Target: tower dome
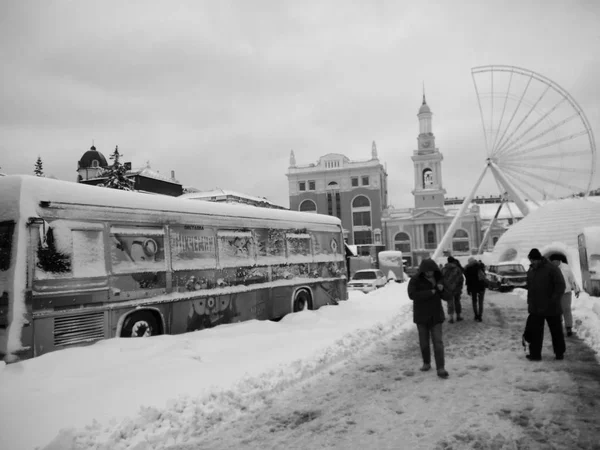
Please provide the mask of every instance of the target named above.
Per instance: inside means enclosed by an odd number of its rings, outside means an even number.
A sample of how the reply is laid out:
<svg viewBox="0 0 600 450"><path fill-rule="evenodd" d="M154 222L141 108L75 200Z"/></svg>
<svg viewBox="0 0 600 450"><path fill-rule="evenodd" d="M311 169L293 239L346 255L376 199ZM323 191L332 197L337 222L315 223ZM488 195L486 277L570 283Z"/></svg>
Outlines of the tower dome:
<svg viewBox="0 0 600 450"><path fill-rule="evenodd" d="M429 107L426 102L425 95L424 93L423 96L423 101L418 113L419 115L425 113L431 113L431 111Z"/></svg>
<svg viewBox="0 0 600 450"><path fill-rule="evenodd" d="M78 163L78 169L83 169L100 167L104 167L108 166L107 161L103 154L100 152L93 145L90 149L84 153Z"/></svg>

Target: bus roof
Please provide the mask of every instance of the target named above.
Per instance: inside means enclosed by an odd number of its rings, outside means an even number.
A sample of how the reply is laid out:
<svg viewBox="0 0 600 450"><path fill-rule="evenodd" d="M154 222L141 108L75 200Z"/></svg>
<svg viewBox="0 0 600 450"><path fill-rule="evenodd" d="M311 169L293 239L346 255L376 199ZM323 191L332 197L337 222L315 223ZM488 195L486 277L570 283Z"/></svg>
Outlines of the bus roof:
<svg viewBox="0 0 600 450"><path fill-rule="evenodd" d="M321 224L342 225L339 218L326 215L258 207L250 205L237 205L218 203L200 200L193 200L162 195L156 195L105 188L66 181L28 175L10 175L0 178L0 190L2 194L0 201L0 215L10 214L17 204L20 211L18 215L30 217L40 216L43 209L41 202L50 207L53 203L72 204L81 207L102 207L163 212L201 214L241 218L274 220Z"/></svg>

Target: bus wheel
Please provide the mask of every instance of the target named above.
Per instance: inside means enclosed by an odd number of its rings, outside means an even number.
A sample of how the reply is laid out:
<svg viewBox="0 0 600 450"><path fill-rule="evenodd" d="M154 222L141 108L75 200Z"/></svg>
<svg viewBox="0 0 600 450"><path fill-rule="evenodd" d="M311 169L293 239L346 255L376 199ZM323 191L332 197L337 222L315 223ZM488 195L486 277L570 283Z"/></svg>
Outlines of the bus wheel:
<svg viewBox="0 0 600 450"><path fill-rule="evenodd" d="M160 334L157 322L154 316L149 312L145 311L143 312L133 313L126 318L121 331L121 337L149 337Z"/></svg>
<svg viewBox="0 0 600 450"><path fill-rule="evenodd" d="M293 304L293 312L298 312L307 310L311 309L310 304L311 300L309 292L305 290L300 290L296 292Z"/></svg>

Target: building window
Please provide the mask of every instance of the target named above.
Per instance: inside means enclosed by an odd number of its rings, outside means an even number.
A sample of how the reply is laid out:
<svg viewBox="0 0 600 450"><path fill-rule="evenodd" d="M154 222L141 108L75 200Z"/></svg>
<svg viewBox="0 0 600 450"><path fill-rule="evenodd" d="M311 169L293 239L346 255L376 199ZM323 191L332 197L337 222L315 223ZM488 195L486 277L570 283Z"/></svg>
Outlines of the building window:
<svg viewBox="0 0 600 450"><path fill-rule="evenodd" d="M430 244L434 244L436 243L434 231L430 230L427 233L427 243Z"/></svg>
<svg viewBox="0 0 600 450"><path fill-rule="evenodd" d="M496 246L497 240L498 242L498 237L493 237L492 241L494 246L495 244Z"/></svg>
<svg viewBox="0 0 600 450"><path fill-rule="evenodd" d="M332 193L327 193L328 212L328 215L332 216L333 214L333 198Z"/></svg>
<svg viewBox="0 0 600 450"><path fill-rule="evenodd" d="M341 221L341 199L339 191L338 193L337 191L335 195L336 203L336 215Z"/></svg>
<svg viewBox="0 0 600 450"><path fill-rule="evenodd" d="M373 231L374 241L376 245L380 245L382 244L381 231L379 228L374 230Z"/></svg>
<svg viewBox="0 0 600 450"><path fill-rule="evenodd" d="M309 186L308 190L313 191L316 189L316 185L314 180L312 181L308 181L308 186Z"/></svg>
<svg viewBox="0 0 600 450"><path fill-rule="evenodd" d="M366 196L360 195L353 200L352 205L353 208L369 208L370 211L370 201Z"/></svg>
<svg viewBox="0 0 600 450"><path fill-rule="evenodd" d="M454 234L452 242L452 252L469 252L470 248L469 234L465 230L459 229Z"/></svg>
<svg viewBox="0 0 600 450"><path fill-rule="evenodd" d="M99 163L98 160L93 160L91 166L93 168L97 168L99 167Z"/></svg>
<svg viewBox="0 0 600 450"><path fill-rule="evenodd" d="M299 182L299 190L301 191L305 191L306 189L306 183L304 181L300 181L302 182Z"/></svg>
<svg viewBox="0 0 600 450"><path fill-rule="evenodd" d="M430 188L434 185L433 173L431 169L428 168L423 171L423 188L425 189Z"/></svg>
<svg viewBox="0 0 600 450"><path fill-rule="evenodd" d="M363 211L357 212L353 211L353 224L355 227L360 226L370 227L371 225L371 212L369 211Z"/></svg>
<svg viewBox="0 0 600 450"><path fill-rule="evenodd" d="M411 247L410 238L408 234L404 232L400 232L395 235L394 240L394 249L406 253L411 253Z"/></svg>
<svg viewBox="0 0 600 450"><path fill-rule="evenodd" d="M303 212L311 212L316 213L317 211L317 206L315 202L311 200L304 200L300 205L299 210Z"/></svg>
<svg viewBox="0 0 600 450"><path fill-rule="evenodd" d="M372 239L370 230L366 231L355 231L354 234L354 245L367 245L372 244Z"/></svg>
<svg viewBox="0 0 600 450"><path fill-rule="evenodd" d="M369 176L363 176L361 180L362 180L362 185L364 186L368 186L369 184Z"/></svg>
<svg viewBox="0 0 600 450"><path fill-rule="evenodd" d="M358 187L359 185L359 181L358 177L351 177L351 186L354 187Z"/></svg>

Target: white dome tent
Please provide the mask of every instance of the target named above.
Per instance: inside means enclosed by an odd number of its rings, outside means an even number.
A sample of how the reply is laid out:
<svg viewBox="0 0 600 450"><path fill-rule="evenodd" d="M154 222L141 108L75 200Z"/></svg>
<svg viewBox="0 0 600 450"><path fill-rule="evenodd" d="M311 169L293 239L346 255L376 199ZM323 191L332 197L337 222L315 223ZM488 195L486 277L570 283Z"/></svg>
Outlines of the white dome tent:
<svg viewBox="0 0 600 450"><path fill-rule="evenodd" d="M578 235L582 232L584 227L600 226L600 203L584 198L576 198L550 202L531 212L523 219L511 227L498 241L491 255L491 259L495 261L523 260L527 261L527 254L533 248L538 248L544 256L549 256L554 253L560 253L567 257L569 264L576 273L576 277L581 280L578 258Z"/></svg>

